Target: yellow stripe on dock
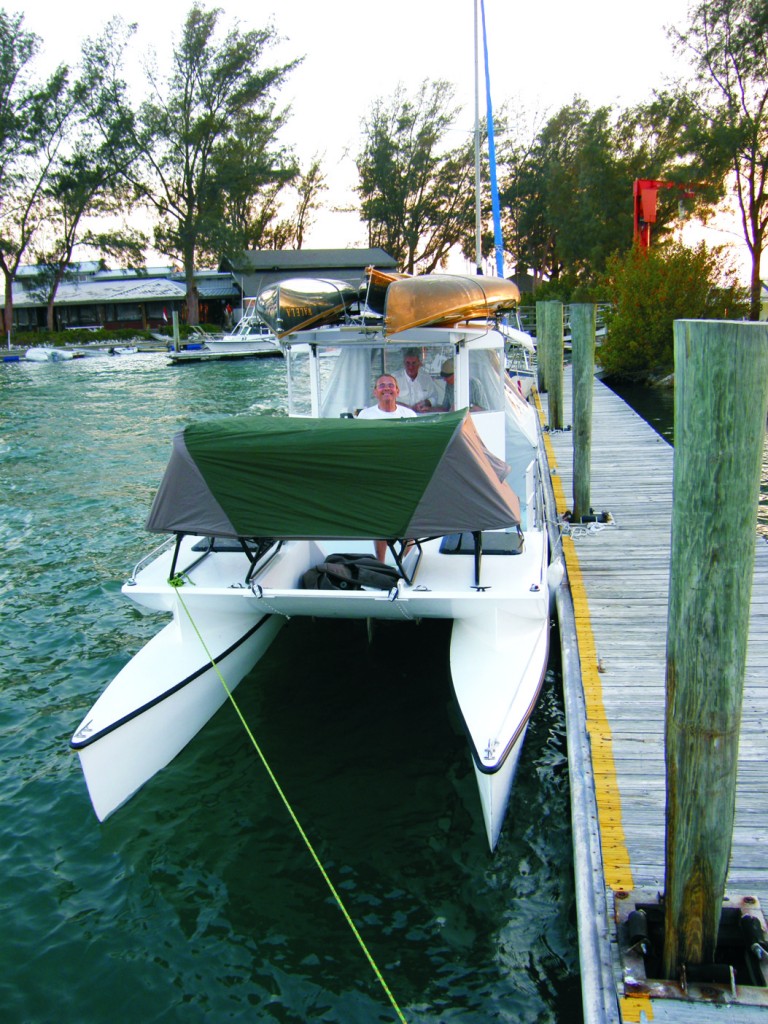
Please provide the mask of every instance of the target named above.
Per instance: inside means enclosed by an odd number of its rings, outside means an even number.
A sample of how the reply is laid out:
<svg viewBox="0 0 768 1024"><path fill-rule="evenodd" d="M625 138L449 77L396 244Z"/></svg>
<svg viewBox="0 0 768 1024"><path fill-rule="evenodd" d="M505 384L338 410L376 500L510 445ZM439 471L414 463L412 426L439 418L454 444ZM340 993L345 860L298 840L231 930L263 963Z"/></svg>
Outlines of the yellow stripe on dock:
<svg viewBox="0 0 768 1024"><path fill-rule="evenodd" d="M575 872L585 1020L625 1024L708 1022L725 1014L734 1021L754 1021L767 1010L744 1000L751 987L739 985L739 1001L725 1006L708 999L694 1002L641 990L623 944L627 940L619 924L621 897L653 900L664 890L666 874L666 677L674 450L660 435L597 378L593 383L590 503L611 513L566 533L562 547L571 591L558 594L558 605L564 609L564 692L568 722L568 747L578 767L572 774ZM756 545L740 739L736 805L727 888L768 905L768 789L765 785L765 726L768 716L768 546L763 539ZM575 460L572 432L552 431L545 436L545 447L553 473L550 500L562 514L570 503ZM572 397L571 367L564 368L565 405ZM552 510L548 508L549 531L553 532Z"/></svg>
<svg viewBox="0 0 768 1024"><path fill-rule="evenodd" d="M620 997L619 1002L623 1024L642 1024L654 1020L653 1003L648 993L639 993L636 995Z"/></svg>
<svg viewBox="0 0 768 1024"><path fill-rule="evenodd" d="M622 823L621 800L615 765L611 731L604 705L598 657L591 621L587 596L575 547L570 537L563 536L563 550L573 602L586 710L586 724L591 746L591 758L594 775L605 883L615 891L631 891L634 887L629 853ZM552 483L558 515L562 515L568 508L561 478L556 472L557 462L549 435L544 433L544 441L552 477ZM538 392L534 393L541 420L545 419Z"/></svg>
<svg viewBox="0 0 768 1024"><path fill-rule="evenodd" d="M622 825L621 802L614 761L611 731L604 705L598 658L592 628L587 597L582 578L579 560L570 537L563 537L563 547L573 601L587 716L587 729L591 742L591 753L600 826L605 879L607 885L616 890L631 891L633 886L630 858Z"/></svg>

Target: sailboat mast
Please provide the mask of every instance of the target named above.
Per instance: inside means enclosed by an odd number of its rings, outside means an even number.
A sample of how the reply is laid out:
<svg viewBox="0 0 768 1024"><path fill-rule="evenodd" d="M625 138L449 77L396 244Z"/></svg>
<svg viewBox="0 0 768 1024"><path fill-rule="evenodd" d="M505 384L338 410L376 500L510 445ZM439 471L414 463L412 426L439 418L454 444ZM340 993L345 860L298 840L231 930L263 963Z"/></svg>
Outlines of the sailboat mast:
<svg viewBox="0 0 768 1024"><path fill-rule="evenodd" d="M480 163L480 127L479 104L479 29L478 0L474 0L474 63L475 107L474 140L475 172L475 253L476 273L481 276L483 272L482 261L481 218L481 186Z"/></svg>

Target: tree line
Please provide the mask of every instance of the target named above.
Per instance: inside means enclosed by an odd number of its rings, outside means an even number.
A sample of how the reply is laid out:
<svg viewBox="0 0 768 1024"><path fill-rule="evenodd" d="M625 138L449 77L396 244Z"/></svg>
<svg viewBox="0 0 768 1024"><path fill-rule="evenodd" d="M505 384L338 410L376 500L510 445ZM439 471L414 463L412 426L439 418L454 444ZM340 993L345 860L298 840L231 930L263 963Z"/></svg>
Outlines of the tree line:
<svg viewBox="0 0 768 1024"><path fill-rule="evenodd" d="M198 297L194 281L195 267L250 248L299 244L324 183L317 162L302 172L291 150L276 141L288 115L276 105L279 88L299 61L269 67L266 57L276 37L272 28L219 31L220 9L206 11L196 2L190 9L173 50L170 72L162 74L151 60L144 65L146 96L137 106L131 103L123 69L125 53L136 28L117 17L109 22L100 36L84 41L76 70L61 65L45 81L34 80L32 67L42 40L24 28L22 16L0 11L0 266L5 280L4 330L12 328L12 285L23 261L40 267L39 287L48 298L48 326L52 329L55 292L71 264L77 246L85 245L130 266L141 266L148 245L184 266L188 321L198 323ZM137 208L151 213L154 226L151 239L138 229L124 226L107 231L93 227L119 219L124 225ZM283 223L278 216L278 196L288 183L298 190L301 204L292 221Z"/></svg>
<svg viewBox="0 0 768 1024"><path fill-rule="evenodd" d="M4 325L12 325L12 283L23 261L39 265L51 312L56 292L78 245L86 244L106 256L139 267L148 245L184 266L189 323L198 322L194 270L253 248L300 248L328 185L318 158L302 169L291 148L277 142L289 114L278 105L279 90L301 59L269 67L269 49L277 41L273 29L220 28L221 11L194 3L181 27L168 74L149 63L145 68L146 98L132 105L122 65L135 27L114 18L98 38L85 40L76 70L61 66L41 83L31 73L41 40L24 29L23 16L0 13L0 264L5 282ZM642 177L685 185L690 213L706 221L728 195L735 203L751 258L750 317L759 316L761 262L768 218L768 6L764 0L706 0L690 8L688 27L671 32L687 78L628 111L590 105L578 95L556 112L525 124L518 111L502 110L495 123L500 199L508 264L527 269L565 300L589 299L632 248L632 181ZM460 115L451 83L425 81L412 97L400 86L375 102L361 125L357 194L370 245L385 248L407 272L431 272L443 266L454 247L473 259L475 242L474 144L471 138L452 148L448 141ZM657 244L670 237L677 222L679 189L660 190L654 236ZM139 208L152 211L152 239L133 228L99 232L92 226ZM484 226L491 220L487 184L480 199ZM291 216L282 215L289 187L299 199ZM490 227L481 236L485 256L494 248Z"/></svg>

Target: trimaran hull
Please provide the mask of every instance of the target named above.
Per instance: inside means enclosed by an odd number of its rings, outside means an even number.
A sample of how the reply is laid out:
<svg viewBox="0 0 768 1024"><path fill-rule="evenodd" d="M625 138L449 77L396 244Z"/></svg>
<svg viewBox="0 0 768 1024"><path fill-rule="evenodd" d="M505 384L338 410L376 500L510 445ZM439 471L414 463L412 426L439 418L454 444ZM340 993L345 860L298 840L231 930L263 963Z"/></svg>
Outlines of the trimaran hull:
<svg viewBox="0 0 768 1024"><path fill-rule="evenodd" d="M538 696L547 663L546 555L541 532L530 534L525 554L514 559L519 569L513 585L506 585L504 597L497 591L468 591L456 577L456 559L450 559L454 589L430 590L428 583L438 583L445 566L436 541L426 543L418 589L402 584L392 591L306 591L297 586L302 572L321 556L312 542L287 542L250 587L231 587L230 580L242 576L241 556L231 553L210 555L201 565L195 585L178 588L162 583L169 575L171 552L161 555L123 589L137 604L173 613L173 620L123 668L93 707L73 736L96 815L103 821L176 756L228 699L228 695L259 661L289 616L398 620L452 618L451 669L455 693L470 744L489 844L496 847L529 717ZM484 571L489 585L505 576L508 559L502 556L484 556ZM463 559L462 571L471 574L471 559ZM189 550L198 538L185 538Z"/></svg>
<svg viewBox="0 0 768 1024"><path fill-rule="evenodd" d="M237 618L204 630L205 645L217 665L214 669L199 637L195 643L184 637L180 618L175 618L126 665L93 707L73 737L72 744L78 752L93 807L99 820L104 820L171 761L196 736L228 698L222 677L231 692L263 655L286 620L277 616L265 615L252 622Z"/></svg>

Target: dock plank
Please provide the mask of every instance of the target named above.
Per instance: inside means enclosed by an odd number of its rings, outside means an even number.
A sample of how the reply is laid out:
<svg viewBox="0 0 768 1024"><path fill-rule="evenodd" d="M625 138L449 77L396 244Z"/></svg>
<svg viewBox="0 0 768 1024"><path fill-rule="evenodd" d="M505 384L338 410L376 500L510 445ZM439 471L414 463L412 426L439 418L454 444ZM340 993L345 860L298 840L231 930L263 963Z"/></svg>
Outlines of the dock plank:
<svg viewBox="0 0 768 1024"><path fill-rule="evenodd" d="M673 448L620 398L596 378L594 385L591 469L591 506L597 513L609 512L613 522L566 526L563 544L572 588L583 587L584 608L574 601L588 750L579 752L589 760L596 792L603 874L595 884L605 889L594 896L612 911L618 894L610 879L623 878L635 889L664 890L665 775L664 740L667 604L669 589L673 471ZM739 754L735 825L726 890L728 894L752 895L768 910L768 793L765 751L768 701L768 543L757 539ZM572 507L573 435L569 429L545 434L559 514ZM690 1021L690 1006L680 1000L653 1000L653 1020ZM595 1016L594 1020L624 1020L625 1001L621 997L622 978L613 921L608 921L618 1002L617 1017ZM729 1006L729 1020L756 1020L755 1007ZM566 424L571 418L571 370L566 367L564 404ZM697 1006L697 1023L715 1019L718 1007ZM759 1018L768 1023L768 1009L758 1008ZM547 395L538 398L546 415ZM621 859L628 855L629 875Z"/></svg>

